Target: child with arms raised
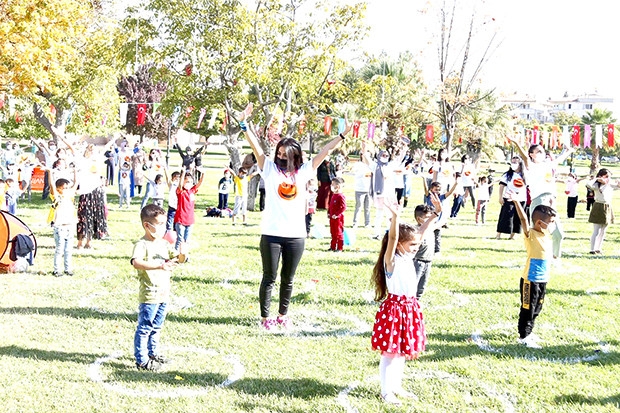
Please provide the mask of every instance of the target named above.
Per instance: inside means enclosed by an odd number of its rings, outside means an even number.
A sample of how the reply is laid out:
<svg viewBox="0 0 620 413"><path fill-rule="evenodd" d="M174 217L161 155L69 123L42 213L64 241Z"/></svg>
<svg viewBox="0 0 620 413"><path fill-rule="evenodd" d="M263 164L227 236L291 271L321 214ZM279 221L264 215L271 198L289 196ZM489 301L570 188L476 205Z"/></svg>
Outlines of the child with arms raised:
<svg viewBox="0 0 620 413"><path fill-rule="evenodd" d="M375 287L375 300L382 302L376 316L371 339L372 349L382 351L379 365L381 385L381 397L387 403L397 405L401 403L397 396L415 398L415 396L402 388L402 380L406 360L416 358L425 349L426 339L423 316L416 298L418 283L413 258L420 245L426 230L436 217L434 213L417 231L413 225L399 223L398 206L385 204L386 208L393 213L389 231L383 238L378 260L373 270L372 282ZM431 197L439 204L437 196Z"/></svg>

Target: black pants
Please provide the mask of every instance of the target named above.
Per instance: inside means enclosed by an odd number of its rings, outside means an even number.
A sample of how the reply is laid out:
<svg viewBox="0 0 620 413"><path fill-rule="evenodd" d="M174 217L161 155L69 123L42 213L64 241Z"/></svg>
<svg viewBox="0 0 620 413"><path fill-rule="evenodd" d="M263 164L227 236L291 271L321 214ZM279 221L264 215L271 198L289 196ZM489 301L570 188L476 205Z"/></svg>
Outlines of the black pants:
<svg viewBox="0 0 620 413"><path fill-rule="evenodd" d="M469 186L467 186L463 188L464 190L464 198L466 197L469 192L469 196L471 200L472 206L475 210L476 206L476 200L474 194L473 187ZM463 204L465 203L464 201Z"/></svg>
<svg viewBox="0 0 620 413"><path fill-rule="evenodd" d="M588 211L590 211L591 207L594 203L594 198L587 198L587 202L586 209Z"/></svg>
<svg viewBox="0 0 620 413"><path fill-rule="evenodd" d="M259 211L263 211L265 207L265 189L263 188L259 188Z"/></svg>
<svg viewBox="0 0 620 413"><path fill-rule="evenodd" d="M296 270L304 251L305 243L305 238L289 238L266 235L262 235L260 242L260 249L263 267L263 277L260 285L259 294L261 317L267 318L270 312L271 296L272 291L277 275L278 264L282 256L282 262L279 298L279 314L286 315L292 293L293 281Z"/></svg>
<svg viewBox="0 0 620 413"><path fill-rule="evenodd" d="M567 197L567 217L570 218L575 218L575 214L576 208L578 201L578 196L573 196L575 197Z"/></svg>
<svg viewBox="0 0 620 413"><path fill-rule="evenodd" d="M50 173L47 169L44 173L44 180L43 184L42 197L41 199L44 200L48 198L50 191Z"/></svg>
<svg viewBox="0 0 620 413"><path fill-rule="evenodd" d="M533 330L535 320L542 310L545 295L547 283L530 282L521 278L520 283L521 301L521 305L518 324L519 338L526 338Z"/></svg>
<svg viewBox="0 0 620 413"><path fill-rule="evenodd" d="M435 253L439 253L441 248L441 230L439 229L435 229L434 232L434 242L435 240L434 247L434 251Z"/></svg>

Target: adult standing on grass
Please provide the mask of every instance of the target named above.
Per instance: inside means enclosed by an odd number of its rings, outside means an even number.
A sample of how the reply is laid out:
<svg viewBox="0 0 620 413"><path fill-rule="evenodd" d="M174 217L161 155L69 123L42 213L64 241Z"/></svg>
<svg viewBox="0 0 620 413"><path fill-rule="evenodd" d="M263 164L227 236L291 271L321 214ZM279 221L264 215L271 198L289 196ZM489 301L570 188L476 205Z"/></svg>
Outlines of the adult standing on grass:
<svg viewBox="0 0 620 413"><path fill-rule="evenodd" d="M507 139L514 144L521 155L523 159L525 167L525 177L529 187L531 201L530 206L530 221L532 213L538 205L546 205L556 209L556 188L555 173L559 164L563 163L574 150L573 148L568 148L554 160L549 159L543 147L536 144L530 146L527 154L516 141L509 137ZM563 232L560 221L556 216L556 224L552 234L553 244L553 258L560 258L561 254L561 245L563 238Z"/></svg>
<svg viewBox="0 0 620 413"><path fill-rule="evenodd" d="M511 159L511 163L509 168L501 177L499 183L499 202L501 207L497 225L497 232L496 239L500 239L501 234L510 234L510 239L514 239L515 234L521 232L521 224L513 202L509 201L509 198L519 202L524 209L527 198L527 190L525 185L523 160L516 156Z"/></svg>
<svg viewBox="0 0 620 413"><path fill-rule="evenodd" d="M593 232L591 238L591 247L590 254L602 254L602 245L608 225L614 223L614 216L611 204L614 188L610 180L611 174L608 169L603 168L598 171L595 179L588 184L588 187L594 191L594 203L591 210L588 222L593 223Z"/></svg>
<svg viewBox="0 0 620 413"><path fill-rule="evenodd" d="M246 120L252 113L253 106L250 102L241 115L240 125L253 151L261 175L265 183L265 208L262 214L260 248L263 270L263 275L259 292L261 319L261 325L265 330L270 330L277 326L287 327L290 323L287 314L292 291L295 272L303 254L307 234L305 226L306 202L306 183L316 176L316 170L330 152L344 140L351 127L346 121L345 131L325 145L319 153L311 161L303 162L301 145L293 138L284 138L277 143L273 160L266 156L256 136L248 127ZM270 309L272 289L276 279L280 257L282 258L281 279L279 297L279 311L276 319L270 318Z"/></svg>

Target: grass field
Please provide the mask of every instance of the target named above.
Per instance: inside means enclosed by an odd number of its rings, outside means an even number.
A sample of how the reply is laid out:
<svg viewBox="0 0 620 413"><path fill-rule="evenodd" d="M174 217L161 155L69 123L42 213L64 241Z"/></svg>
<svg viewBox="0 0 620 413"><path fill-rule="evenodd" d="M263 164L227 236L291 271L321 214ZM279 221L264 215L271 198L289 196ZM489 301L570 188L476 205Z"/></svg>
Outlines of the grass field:
<svg viewBox="0 0 620 413"><path fill-rule="evenodd" d="M227 157L222 153L210 153L204 161L209 170L197 204L197 221L192 234L192 261L174 271L172 308L162 332L162 345L173 362L157 373L136 371L131 348L136 321L138 282L129 261L134 241L142 235L136 200L130 210L117 210L114 189L110 187L110 239L95 242L92 250L75 252L75 277L51 277L53 246L52 230L44 225L48 206L39 200L21 204L19 214L36 234L39 244L37 259L29 273L0 275L1 298L0 311L0 402L3 412L350 412L405 411L440 412L620 412L620 305L619 226L609 227L602 256L588 256L591 229L584 204L579 204L577 219L563 221L566 237L562 262L553 271L544 308L535 330L544 341L541 351L517 345L518 284L525 257L522 240L493 240L499 207L494 195L485 226L475 226L470 203L443 233L442 254L435 262L423 303L428 336L427 350L419 360L407 364L404 387L418 395L419 401L405 403L400 410L383 404L379 399L378 354L370 349L370 331L378 304L371 301L370 271L376 260L379 245L368 229L357 229L357 242L341 254L328 253L329 239L309 239L296 279L290 313L295 325L288 333L265 333L258 328L258 289L262 272L258 249L260 213L249 213L249 226L232 226L228 219L202 218L204 207L217 203L216 185ZM410 207L403 212L404 220L412 220L413 206L422 199L420 180L416 179ZM353 212L352 176L345 176L349 207L345 222L351 223ZM561 217L565 216L564 186L558 186ZM318 212L314 221L326 224L328 219ZM615 209L620 212L620 197L616 197Z"/></svg>

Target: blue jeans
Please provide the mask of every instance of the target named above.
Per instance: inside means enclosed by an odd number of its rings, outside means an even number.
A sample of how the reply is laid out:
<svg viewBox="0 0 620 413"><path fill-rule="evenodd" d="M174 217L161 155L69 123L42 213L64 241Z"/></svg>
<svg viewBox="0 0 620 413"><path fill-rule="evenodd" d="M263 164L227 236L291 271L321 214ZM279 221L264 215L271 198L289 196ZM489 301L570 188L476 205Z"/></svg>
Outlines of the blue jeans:
<svg viewBox="0 0 620 413"><path fill-rule="evenodd" d="M147 182L146 188L144 196L142 200L140 209L144 208L144 206L146 206L151 194L150 195L151 183L149 182Z"/></svg>
<svg viewBox="0 0 620 413"><path fill-rule="evenodd" d="M139 307L138 324L134 339L134 353L136 361L139 365L143 365L149 360L149 356L158 356L157 348L159 343L159 337L166 315L166 303L159 303L155 304L141 303Z"/></svg>
<svg viewBox="0 0 620 413"><path fill-rule="evenodd" d="M181 242L186 242L188 241L191 230L191 225L186 226L179 223L175 223L175 230L177 234L177 237L175 245L175 249L178 250Z"/></svg>
<svg viewBox="0 0 620 413"><path fill-rule="evenodd" d="M176 213L176 209L168 206L167 215L166 230L169 231L173 229L174 223L174 218Z"/></svg>
<svg viewBox="0 0 620 413"><path fill-rule="evenodd" d="M55 252L54 256L53 269L56 272L60 272L61 258L64 258L64 271L67 272L71 271L71 262L73 247L74 232L75 226L73 225L62 225L54 227Z"/></svg>

